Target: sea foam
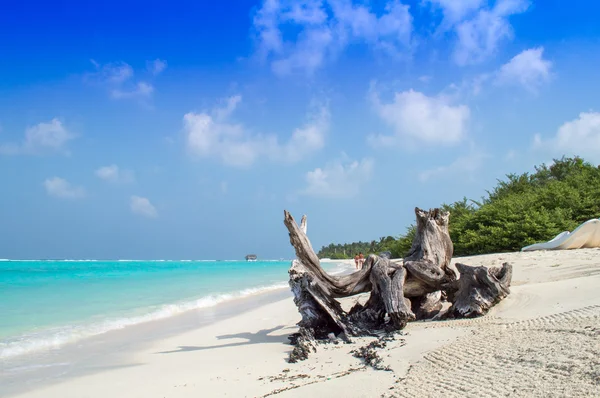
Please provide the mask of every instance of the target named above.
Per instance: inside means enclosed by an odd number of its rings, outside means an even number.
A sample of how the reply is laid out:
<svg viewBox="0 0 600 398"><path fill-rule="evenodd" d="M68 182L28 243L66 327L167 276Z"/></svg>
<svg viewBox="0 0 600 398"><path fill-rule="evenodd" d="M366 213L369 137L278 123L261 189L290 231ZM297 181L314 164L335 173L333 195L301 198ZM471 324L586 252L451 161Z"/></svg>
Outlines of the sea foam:
<svg viewBox="0 0 600 398"><path fill-rule="evenodd" d="M289 263L274 267L273 262L215 262L215 260L203 262L186 262L183 267L160 261L139 263L150 267L137 266L133 260L121 259L110 262L100 261L92 269L60 265L64 263L73 264L74 260L32 261L14 270L12 266L4 267L4 283L12 289L13 307L9 298L2 303L7 317L18 308L26 313L53 313L52 317L42 317L34 328L29 327L13 334L0 338L0 359L13 357L42 350L52 350L83 339L138 324L168 318L192 310L216 306L221 303L287 287L285 277ZM171 304L144 304L134 307L122 306L124 312L116 312L114 307L106 306L101 312L83 311L81 307L86 308L85 300L80 303L68 301L67 297L83 297L93 302L109 298L127 300L133 295L111 296L111 289L120 289L116 292L132 291L156 300L153 294L161 289L166 282L168 286L182 286L181 295L196 291L199 298L191 299L174 297L166 302ZM323 263L327 272L333 275L348 273L354 268L350 262L331 262ZM60 311L72 311L76 305L82 314L80 318L64 317L65 322L45 323ZM235 278L227 276L228 280L239 280L236 286L230 286L231 292L210 292L211 287L218 286L231 271ZM24 283L29 285L27 292L31 292L32 286L40 289L35 291L39 296L22 293L19 286ZM20 318L13 315L14 323L10 323L10 318L5 318L5 325L16 326ZM47 286L57 286L59 293ZM35 300L25 301L29 297L39 297ZM39 299L47 296L51 300ZM123 265L115 267L119 263Z"/></svg>
<svg viewBox="0 0 600 398"><path fill-rule="evenodd" d="M283 282L271 285L249 288L236 292L222 294L210 295L193 300L172 304L167 304L141 315L123 318L109 319L93 323L78 325L72 325L46 329L38 332L24 334L6 341L0 342L0 360L39 351L57 349L67 344L112 331L147 322L164 319L193 310L212 307L225 302L267 292L284 289L289 285Z"/></svg>

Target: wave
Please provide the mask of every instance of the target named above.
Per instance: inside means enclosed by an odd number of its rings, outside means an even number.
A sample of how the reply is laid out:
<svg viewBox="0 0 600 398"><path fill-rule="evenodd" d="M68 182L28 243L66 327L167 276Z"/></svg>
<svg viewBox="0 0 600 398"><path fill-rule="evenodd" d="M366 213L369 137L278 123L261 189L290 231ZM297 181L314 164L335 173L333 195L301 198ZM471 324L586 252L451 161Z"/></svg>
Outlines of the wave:
<svg viewBox="0 0 600 398"><path fill-rule="evenodd" d="M331 269L327 271L330 275L337 276L351 273L355 271L355 266L351 263L346 261L342 262L333 261L328 264L336 264L336 268L335 269Z"/></svg>
<svg viewBox="0 0 600 398"><path fill-rule="evenodd" d="M67 344L112 331L147 322L164 319L193 310L211 307L224 302L281 289L288 287L287 281L276 284L245 289L237 292L204 296L194 300L164 305L143 315L113 319L108 319L98 322L79 325L71 325L43 330L39 332L24 334L6 341L0 341L0 359L5 359L39 351L57 349Z"/></svg>

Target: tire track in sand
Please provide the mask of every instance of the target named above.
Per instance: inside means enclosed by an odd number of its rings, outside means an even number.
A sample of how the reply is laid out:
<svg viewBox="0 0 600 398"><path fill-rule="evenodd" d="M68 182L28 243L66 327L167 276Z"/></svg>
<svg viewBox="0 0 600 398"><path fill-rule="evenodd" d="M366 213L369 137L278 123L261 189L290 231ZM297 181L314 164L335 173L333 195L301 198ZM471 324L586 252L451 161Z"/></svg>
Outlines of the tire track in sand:
<svg viewBox="0 0 600 398"><path fill-rule="evenodd" d="M600 306L591 306L580 309L523 321L510 322L500 325L484 321L485 331L468 337L464 337L453 343L425 355L424 360L411 367L405 379L397 381L388 397L545 397L600 397ZM475 322L469 326L478 326Z"/></svg>

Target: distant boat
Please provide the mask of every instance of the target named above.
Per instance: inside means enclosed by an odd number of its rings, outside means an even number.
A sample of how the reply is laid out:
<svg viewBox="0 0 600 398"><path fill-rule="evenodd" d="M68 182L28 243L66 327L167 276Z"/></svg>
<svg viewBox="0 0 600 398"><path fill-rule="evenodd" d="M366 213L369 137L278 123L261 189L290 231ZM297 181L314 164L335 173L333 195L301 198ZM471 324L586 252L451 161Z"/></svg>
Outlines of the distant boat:
<svg viewBox="0 0 600 398"><path fill-rule="evenodd" d="M245 256L246 261L257 261L257 255L253 254L249 254Z"/></svg>

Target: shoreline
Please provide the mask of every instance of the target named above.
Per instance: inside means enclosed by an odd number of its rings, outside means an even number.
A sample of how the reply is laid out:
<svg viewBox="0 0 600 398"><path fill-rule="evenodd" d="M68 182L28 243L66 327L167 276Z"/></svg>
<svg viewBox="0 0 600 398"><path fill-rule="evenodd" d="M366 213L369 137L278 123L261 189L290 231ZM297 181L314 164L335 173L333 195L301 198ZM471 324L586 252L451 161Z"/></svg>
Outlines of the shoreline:
<svg viewBox="0 0 600 398"><path fill-rule="evenodd" d="M147 320L87 336L52 347L46 347L14 356L0 359L0 396L26 393L31 389L42 388L94 373L99 369L117 368L128 362L128 358L157 342L181 334L210 326L245 313L280 301L291 300L292 294L286 282L266 287L244 289L249 293L238 296L233 294L211 306L192 308L160 318ZM338 275L354 271L352 262L341 260L326 261L329 266L336 265L336 269L328 270L333 275Z"/></svg>
<svg viewBox="0 0 600 398"><path fill-rule="evenodd" d="M450 397L480 397L483 391L495 396L599 396L597 365L600 349L597 345L600 304L597 288L600 284L600 248L565 251L502 253L452 259L471 265L497 266L506 261L513 263L513 281L510 295L483 317L463 320L412 322L379 352L383 366L390 366L390 371L373 370L350 352L375 340L369 337L355 338L351 344L320 344L316 353L312 353L307 360L293 364L286 362L292 347L286 337L296 331L300 317L289 292L281 292L280 299L251 303L232 305L238 311L230 316L210 323L177 330L158 338L140 333L111 352L100 346L95 354L104 361L86 370L49 381L18 386L9 394L0 386L0 394L22 398L63 397L164 397L179 398L232 396L237 397L304 397L308 396L381 397L437 396L441 392ZM363 296L340 300L346 309ZM161 327L177 328L173 322L160 322ZM150 327L147 333L160 331Z"/></svg>
<svg viewBox="0 0 600 398"><path fill-rule="evenodd" d="M201 328L238 316L248 311L291 298L292 294L288 286L278 288L220 302L213 306L193 309L165 318L152 320L109 331L64 344L56 348L31 352L0 360L0 395L7 396L25 393L33 388L41 388L68 380L95 373L95 369L117 368L126 363L128 358L158 341Z"/></svg>
<svg viewBox="0 0 600 398"><path fill-rule="evenodd" d="M10 341L0 351L0 360L6 360L47 350L58 350L65 346L108 333L152 322L171 319L187 313L210 308L268 293L280 291L288 288L287 283L281 282L276 284L245 289L237 292L217 294L210 294L197 298L145 308L139 313L128 316L112 317L106 316L101 320L76 322L74 324L50 327L45 326L35 333L29 332L14 335L9 337L14 341ZM22 343L24 338L27 344Z"/></svg>
<svg viewBox="0 0 600 398"><path fill-rule="evenodd" d="M201 296L193 297L146 307L128 309L126 314L113 315L109 313L96 315L90 319L55 325L44 325L4 336L0 340L0 361L11 360L15 358L31 355L35 355L40 352L57 350L65 346L118 330L134 327L138 325L159 320L168 320L186 313L217 306L226 303L241 300L266 293L289 289L287 280L283 280L269 285L250 285L240 290L215 293L208 292ZM351 271L349 262L336 260L328 263L328 272L333 275L342 274ZM73 260L78 262L91 260Z"/></svg>

